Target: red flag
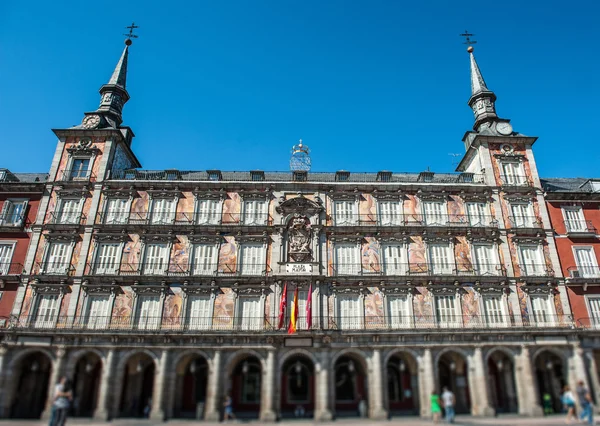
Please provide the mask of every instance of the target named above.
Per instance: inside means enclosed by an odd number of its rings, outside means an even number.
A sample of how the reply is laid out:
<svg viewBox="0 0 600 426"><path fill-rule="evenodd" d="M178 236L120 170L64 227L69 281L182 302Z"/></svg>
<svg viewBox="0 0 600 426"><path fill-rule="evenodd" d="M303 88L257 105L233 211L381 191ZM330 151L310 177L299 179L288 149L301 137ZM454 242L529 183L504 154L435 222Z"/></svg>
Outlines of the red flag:
<svg viewBox="0 0 600 426"><path fill-rule="evenodd" d="M278 329L281 329L284 325L286 306L287 308L287 283L286 283L283 290L280 301L279 310L279 318Z"/></svg>
<svg viewBox="0 0 600 426"><path fill-rule="evenodd" d="M312 325L312 283L311 281L309 288L306 303L306 319L307 329L310 330Z"/></svg>
<svg viewBox="0 0 600 426"><path fill-rule="evenodd" d="M288 334L294 334L297 330L298 308L298 288L297 286L294 292L294 297L290 318L290 323L288 329Z"/></svg>

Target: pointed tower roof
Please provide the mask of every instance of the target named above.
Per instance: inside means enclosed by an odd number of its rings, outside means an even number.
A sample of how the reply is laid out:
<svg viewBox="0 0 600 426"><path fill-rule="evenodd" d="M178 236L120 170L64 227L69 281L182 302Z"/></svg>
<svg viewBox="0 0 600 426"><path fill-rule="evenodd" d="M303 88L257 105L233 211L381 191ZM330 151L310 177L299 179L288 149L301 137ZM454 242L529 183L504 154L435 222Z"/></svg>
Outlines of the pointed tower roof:
<svg viewBox="0 0 600 426"><path fill-rule="evenodd" d="M116 85L122 87L124 90L126 87L127 68L128 54L128 49L131 43L127 44L126 45L121 56L109 81L107 84L110 85Z"/></svg>
<svg viewBox="0 0 600 426"><path fill-rule="evenodd" d="M474 49L473 46L469 46L467 50L470 56L471 80L471 96L468 102L469 105L473 110L475 117L474 130L477 130L481 124L499 118L496 114L495 107L496 96L494 92L488 89L473 53Z"/></svg>

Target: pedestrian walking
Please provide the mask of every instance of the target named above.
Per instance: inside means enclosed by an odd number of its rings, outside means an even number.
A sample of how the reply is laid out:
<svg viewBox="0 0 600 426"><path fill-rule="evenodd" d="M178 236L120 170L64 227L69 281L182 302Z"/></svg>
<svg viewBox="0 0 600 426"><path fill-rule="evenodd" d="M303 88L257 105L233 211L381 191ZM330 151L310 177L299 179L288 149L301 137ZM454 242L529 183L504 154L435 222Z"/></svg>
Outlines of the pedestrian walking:
<svg viewBox="0 0 600 426"><path fill-rule="evenodd" d="M575 398L572 391L568 385L563 387L562 401L564 408L566 411L566 417L565 422L570 423L576 419L575 410Z"/></svg>
<svg viewBox="0 0 600 426"><path fill-rule="evenodd" d="M430 399L431 407L431 411L433 419L433 423L435 424L439 423L442 411L440 403L440 398L436 391L434 389L431 394Z"/></svg>
<svg viewBox="0 0 600 426"><path fill-rule="evenodd" d="M582 410L579 417L581 421L585 420L589 426L594 424L592 399L591 395L589 391L585 386L584 381L580 380L577 385L576 390L577 397Z"/></svg>
<svg viewBox="0 0 600 426"><path fill-rule="evenodd" d="M445 418L447 423L454 423L455 415L455 408L454 410L455 402L455 396L452 391L449 390L448 387L444 387L441 397L442 399L443 407L445 411Z"/></svg>
<svg viewBox="0 0 600 426"><path fill-rule="evenodd" d="M71 402L73 398L71 388L71 384L67 377L63 376L56 385L54 389L53 401L51 411L49 426L65 426L66 421Z"/></svg>
<svg viewBox="0 0 600 426"><path fill-rule="evenodd" d="M224 421L226 421L230 419L235 419L235 415L233 413L232 403L232 399L230 395L226 395L224 402Z"/></svg>

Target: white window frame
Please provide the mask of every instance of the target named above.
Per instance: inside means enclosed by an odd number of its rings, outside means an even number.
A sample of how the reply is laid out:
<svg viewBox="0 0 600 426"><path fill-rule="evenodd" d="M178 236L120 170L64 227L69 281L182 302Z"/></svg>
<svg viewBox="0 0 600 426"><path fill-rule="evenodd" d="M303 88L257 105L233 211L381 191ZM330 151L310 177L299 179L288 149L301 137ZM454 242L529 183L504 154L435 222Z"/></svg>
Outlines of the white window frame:
<svg viewBox="0 0 600 426"><path fill-rule="evenodd" d="M248 198L242 200L242 223L245 225L259 226L263 225L267 225L268 221L269 213L269 203L267 199L261 198ZM261 206L260 212L256 211L249 213L249 206L251 205Z"/></svg>
<svg viewBox="0 0 600 426"><path fill-rule="evenodd" d="M243 242L238 245L238 273L242 275L251 276L260 276L266 274L267 265L267 261L266 257L267 253L267 245L263 242ZM261 258L258 262L251 262L249 267L247 262L244 261L244 251L251 246L260 246L260 251L259 251Z"/></svg>
<svg viewBox="0 0 600 426"><path fill-rule="evenodd" d="M23 198L9 198L4 201L2 208L0 212L0 226L7 226L20 227L25 223L29 199ZM10 216L15 216L14 209L18 204L21 204L22 211L19 220L15 221L10 220ZM14 213L8 213L12 209Z"/></svg>
<svg viewBox="0 0 600 426"><path fill-rule="evenodd" d="M509 160L500 160L500 166L502 173L502 181L504 185L522 185L527 182L523 165L521 161ZM513 170L508 170L508 167L505 166L513 167Z"/></svg>
<svg viewBox="0 0 600 426"><path fill-rule="evenodd" d="M68 274L70 270L72 257L75 244L74 240L67 242L65 241L47 240L44 247L43 264L43 269L41 272L42 274L53 275L64 275ZM57 265L51 265L56 262L51 262L49 258L52 248L55 244L63 244L67 247L65 253L65 259L66 259L64 268L58 268ZM48 268L50 265L50 269Z"/></svg>
<svg viewBox="0 0 600 426"><path fill-rule="evenodd" d="M589 317L590 325L591 328L598 329L600 328L600 294L595 295L585 295L584 297ZM598 308L598 312L594 313L592 307L592 300L597 301Z"/></svg>
<svg viewBox="0 0 600 426"><path fill-rule="evenodd" d="M85 307L85 327L88 329L106 329L109 327L112 316L112 311L114 299L114 293L108 293L90 294L86 294ZM96 314L92 317L92 310L95 300L100 298L106 298L105 306L104 308L105 312L99 316Z"/></svg>
<svg viewBox="0 0 600 426"><path fill-rule="evenodd" d="M564 221L565 227L567 233L572 232L586 232L588 230L583 207L581 206L561 206L561 209ZM576 219L568 219L568 212L574 212L579 217Z"/></svg>
<svg viewBox="0 0 600 426"><path fill-rule="evenodd" d="M510 215L512 218L512 227L519 228L530 228L536 226L536 218L532 202L509 202L510 211ZM523 212L519 212L519 215L515 215L515 211L513 207L517 207L517 206L521 207L526 206L526 214L520 214Z"/></svg>
<svg viewBox="0 0 600 426"><path fill-rule="evenodd" d="M71 155L69 158L67 167L66 171L67 173L68 179L63 178L63 180L73 181L82 180L86 180L90 178L93 168L95 155ZM74 163L78 160L87 160L89 161L87 170L85 176L73 177L74 169L73 171Z"/></svg>
<svg viewBox="0 0 600 426"><path fill-rule="evenodd" d="M404 218L403 209L403 202L400 200L391 200L377 200L378 218L378 223L382 226L398 226L403 225ZM387 212L382 211L387 204Z"/></svg>
<svg viewBox="0 0 600 426"><path fill-rule="evenodd" d="M528 303L529 311L531 314L531 319L533 322L532 326L541 327L546 327L555 325L556 321L556 315L554 303L554 297L551 291L546 294L539 294L529 295L527 303ZM534 299L541 300L546 304L548 318L540 320L541 313L536 313L536 310L534 308Z"/></svg>
<svg viewBox="0 0 600 426"><path fill-rule="evenodd" d="M143 257L140 258L144 260L143 261L141 268L143 275L167 275L169 269L171 257L172 246L171 242L164 242L159 242L145 243L143 249ZM159 262L153 262L153 266L148 266L148 251L150 246L156 246L158 245L166 246L163 260L165 264L165 268L158 269L154 264Z"/></svg>
<svg viewBox="0 0 600 426"><path fill-rule="evenodd" d="M236 312L236 322L239 330L246 331L251 331L262 330L264 327L264 297L260 295L243 295L237 297L236 303L237 307ZM256 299L257 304L258 315L248 316L244 315L244 303L250 299Z"/></svg>
<svg viewBox="0 0 600 426"><path fill-rule="evenodd" d="M105 200L104 213L105 211L103 223L112 225L113 224L128 224L131 212L132 198L118 197L107 197ZM110 203L115 201L125 201L125 207L121 217L119 212L111 209Z"/></svg>
<svg viewBox="0 0 600 426"><path fill-rule="evenodd" d="M216 225L221 223L222 213L223 207L223 203L222 199L209 198L203 197L196 197L194 212L194 223L197 225ZM214 214L208 213L205 218L201 218L201 213L200 207L203 202L216 203L216 208Z"/></svg>
<svg viewBox="0 0 600 426"><path fill-rule="evenodd" d="M547 276L547 267L544 256L542 244L519 244L517 248L518 255L519 261L519 269L521 273L521 276L528 277L543 276ZM522 249L527 248L532 248L536 246L536 256L537 258L536 263L530 263L526 262L524 258Z"/></svg>
<svg viewBox="0 0 600 426"><path fill-rule="evenodd" d="M363 294L351 292L353 293L343 293L345 294L336 293L335 298L335 307L336 313L335 317L337 321L338 330L360 330L364 329L365 314L364 299ZM352 302L358 311L355 315L342 315L343 313L340 304L344 299L349 299L351 298L357 298L352 300Z"/></svg>
<svg viewBox="0 0 600 426"><path fill-rule="evenodd" d="M430 272L435 275L453 275L454 271L456 268L456 261L454 249L454 244L451 242L446 243L444 242L437 242L433 243L428 243L426 255L428 264L428 268ZM449 257L447 260L446 264L439 265L435 263L432 254L432 248L435 246L441 246L445 244Z"/></svg>
<svg viewBox="0 0 600 426"><path fill-rule="evenodd" d="M215 275L218 269L219 245L218 243L204 242L199 243L192 243L192 252L190 258L190 270L193 276L210 276ZM213 252L208 267L200 269L198 268L197 259L198 250L200 246L208 247L212 247Z"/></svg>
<svg viewBox="0 0 600 426"><path fill-rule="evenodd" d="M7 252L4 256L0 257L0 276L8 275L14 254L14 252L17 242L15 241L4 240L0 240L0 248L4 246L9 248L4 250Z"/></svg>
<svg viewBox="0 0 600 426"><path fill-rule="evenodd" d="M462 312L461 299L460 294L456 293L452 294L434 294L433 302L433 310L435 318L436 323L438 328L459 328L463 326ZM448 298L448 300L453 300L453 307L454 313L449 315L453 317L448 323L444 318L440 318L438 311L438 302L442 298Z"/></svg>
<svg viewBox="0 0 600 426"><path fill-rule="evenodd" d="M500 328L508 326L508 312L507 299L504 294L483 294L480 298L480 311L482 312L486 327L493 328ZM498 299L499 306L500 312L499 311L500 319L498 322L497 318L499 313L496 313L491 316L488 314L488 310L485 302L491 299Z"/></svg>
<svg viewBox="0 0 600 426"><path fill-rule="evenodd" d="M185 320L187 325L187 329L192 330L211 330L212 328L214 311L214 295L210 293L199 293L197 294L188 294L186 297L186 307ZM208 307L207 308L208 314L206 318L197 317L193 317L193 312L192 308L194 301L200 298L207 298Z"/></svg>
<svg viewBox="0 0 600 426"><path fill-rule="evenodd" d="M360 247L358 243L335 243L333 248L334 262L334 267L336 271L336 275L346 275L351 276L360 275L362 268L361 257L361 252ZM350 257L355 257L357 262L351 262L348 264L341 262L344 260L339 258L340 251L342 248L346 248L349 251L354 251L354 254Z"/></svg>
<svg viewBox="0 0 600 426"><path fill-rule="evenodd" d="M422 200L422 210L423 224L430 226L443 226L448 224L449 220L448 209L446 200ZM434 212L432 213L427 211L427 206L432 206L434 205L441 205L440 212Z"/></svg>
<svg viewBox="0 0 600 426"><path fill-rule="evenodd" d="M57 202L57 209L55 209L56 214L55 217L55 223L60 224L74 225L78 225L81 223L83 200L85 198L79 197L61 197ZM67 202L73 202L75 205L74 209L66 215L64 209Z"/></svg>
<svg viewBox="0 0 600 426"><path fill-rule="evenodd" d="M117 275L120 271L122 259L123 254L124 242L105 241L99 241L95 244L94 251L94 257L93 255L94 263L93 262L94 268L93 274L97 275ZM110 245L117 246L116 251L115 263L113 269L104 267L99 269L100 262L99 257L101 253L101 247L106 245Z"/></svg>
<svg viewBox="0 0 600 426"><path fill-rule="evenodd" d="M412 298L409 293L385 294L385 308L387 313L388 323L387 325L392 329L401 329L412 328L414 323L412 303L413 304ZM400 303L404 304L405 314L401 316L397 315L392 309L392 305L395 300L400 300L403 299Z"/></svg>
<svg viewBox="0 0 600 426"><path fill-rule="evenodd" d="M595 251L593 246L578 246L572 246L573 255L577 269L581 278L596 278L600 277L600 269L598 266L598 259ZM591 265L580 265L578 251L585 251L583 250L590 252Z"/></svg>
<svg viewBox="0 0 600 426"><path fill-rule="evenodd" d="M472 244L471 249L473 264L476 269L476 275L497 276L501 274L500 263L499 259L498 246L496 243L486 243L481 242ZM481 267L482 262L480 262L477 249L479 247L486 247L491 248L491 258L488 263Z"/></svg>
<svg viewBox="0 0 600 426"><path fill-rule="evenodd" d="M383 271L386 276L403 276L407 275L409 270L408 257L408 248L406 243L402 242L383 242L381 245L381 256ZM400 254L400 256L396 258L388 259L388 255L391 248L397 248Z"/></svg>
<svg viewBox="0 0 600 426"><path fill-rule="evenodd" d="M332 199L333 218L333 222L335 226L350 226L358 224L358 213L357 215L358 208L356 199ZM343 212L337 208L343 203L347 203L350 207L350 211L345 211Z"/></svg>
<svg viewBox="0 0 600 426"><path fill-rule="evenodd" d="M160 295L154 294L141 294L136 296L134 321L135 321L134 327L140 330L157 330L161 328L163 312L163 302L164 298ZM158 298L158 316L145 315L145 319L141 316L144 299L149 299L151 298Z"/></svg>
<svg viewBox="0 0 600 426"><path fill-rule="evenodd" d="M155 225L171 225L175 223L177 213L177 209L179 198L177 197L152 197L150 209L149 214L149 223ZM161 213L158 217L157 215L157 211L155 211L157 202L170 202L172 206L170 210L157 210Z"/></svg>
<svg viewBox="0 0 600 426"><path fill-rule="evenodd" d="M35 318L33 324L34 328L52 328L56 327L57 322L59 318L63 297L61 293L37 293L35 299ZM55 311L52 317L48 318L45 314L44 317L48 319L40 318L40 309L44 303L45 297L56 297L55 302L56 306L54 308Z"/></svg>
<svg viewBox="0 0 600 426"><path fill-rule="evenodd" d="M490 224L491 220L489 212L489 204L486 202L474 201L470 201L465 203L465 210L467 215L469 226L478 227L488 226ZM474 207L475 213L477 213L473 215L470 207Z"/></svg>

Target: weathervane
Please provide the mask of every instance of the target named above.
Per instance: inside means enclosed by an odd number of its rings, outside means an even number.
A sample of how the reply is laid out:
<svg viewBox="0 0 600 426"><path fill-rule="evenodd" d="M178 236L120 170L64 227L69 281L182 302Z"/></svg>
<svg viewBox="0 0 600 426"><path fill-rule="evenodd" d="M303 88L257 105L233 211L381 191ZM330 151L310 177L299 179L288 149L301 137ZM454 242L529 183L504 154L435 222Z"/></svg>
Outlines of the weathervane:
<svg viewBox="0 0 600 426"><path fill-rule="evenodd" d="M466 29L465 32L463 34L459 34L459 36L464 37L465 37L465 41L466 42L462 43L468 45L467 51L471 53L474 49L472 45L477 43L477 41L473 40L471 40L471 37L475 35L471 33L469 33Z"/></svg>
<svg viewBox="0 0 600 426"><path fill-rule="evenodd" d="M126 34L122 34L124 35L128 38L127 39L124 43L128 46L132 44L132 38L138 38L138 36L133 33L134 29L136 29L140 27L138 25L137 27L133 21L132 24L124 28L129 29L129 32Z"/></svg>

